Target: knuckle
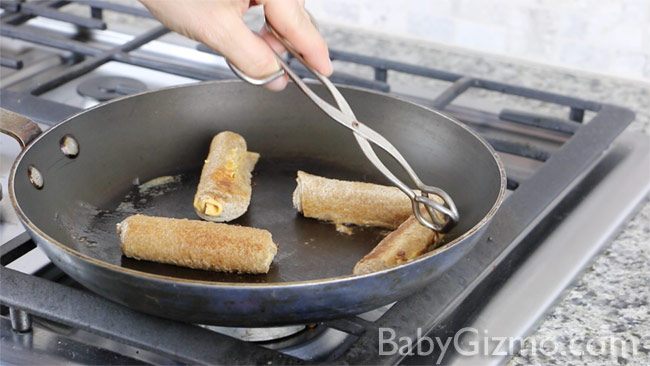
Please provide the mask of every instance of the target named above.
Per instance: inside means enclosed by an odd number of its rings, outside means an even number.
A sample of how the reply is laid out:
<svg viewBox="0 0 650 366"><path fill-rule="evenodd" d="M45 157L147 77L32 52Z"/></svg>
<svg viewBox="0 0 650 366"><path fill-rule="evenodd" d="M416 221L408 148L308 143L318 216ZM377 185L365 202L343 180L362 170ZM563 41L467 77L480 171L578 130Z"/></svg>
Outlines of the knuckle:
<svg viewBox="0 0 650 366"><path fill-rule="evenodd" d="M287 20L281 26L282 28L281 33L285 34L289 36L296 35L303 33L304 29L311 26L307 15L303 7L294 7L292 13L286 18Z"/></svg>

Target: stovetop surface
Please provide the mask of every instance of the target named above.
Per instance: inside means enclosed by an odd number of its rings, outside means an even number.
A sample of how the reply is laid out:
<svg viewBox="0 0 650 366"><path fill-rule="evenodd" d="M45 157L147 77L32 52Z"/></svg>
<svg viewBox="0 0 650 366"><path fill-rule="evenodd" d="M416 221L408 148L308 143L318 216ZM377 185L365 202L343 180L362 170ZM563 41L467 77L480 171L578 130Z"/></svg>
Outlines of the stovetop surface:
<svg viewBox="0 0 650 366"><path fill-rule="evenodd" d="M522 241L523 237L515 237L517 245L511 245L513 250L505 250L500 253L514 263L490 281L466 281L464 292L471 290L476 294L487 294L494 299L484 308L487 297L483 297L481 306L476 306L476 299L470 301L471 296L460 296L454 297L474 305L459 307L465 310L461 315L470 318L476 317L476 326L483 326L493 330L499 327L484 322L512 314L526 301L536 297L524 292L515 297L513 289L537 288L536 295L541 296L537 304L529 306L531 315L523 316L520 322L511 322L510 328L501 328L509 334L525 334L532 325L533 319L537 319L586 262L607 240L633 208L648 187L641 184L628 190L627 200L621 200L621 206L614 210L606 195L602 193L607 185L602 181L615 181L609 185L622 184L620 176L634 174L634 165L647 161L647 142L637 136L625 135L595 171L578 190L579 179L570 185L573 189L569 196L573 198L572 205L556 208L554 215L546 215L545 221L556 221L544 227L547 232L528 232L527 239ZM489 98L479 92L472 96L472 90L457 97L450 105L440 105L441 100L433 97L439 94L449 86L448 82L425 82L424 86L416 83L395 83L390 85L392 92L409 97L427 105L445 108L450 112L464 117L464 121L480 132L498 148L508 168L509 184L514 193L519 190L519 185L532 177L545 165L544 161L561 149L571 137L570 133L549 129L530 128L526 123L539 120L538 116L504 110L517 102L503 104L488 102ZM63 103L79 108L86 108L98 103L90 98L80 96L77 90L79 84L91 78L108 75L137 76L138 80L143 81L150 89L196 81L196 78L165 73L119 62L110 61L79 78L74 79L42 94L41 98L54 102ZM599 199L591 198L586 202L601 202L600 210L611 211L613 216L602 222L601 226L589 232L600 235L580 240L584 246L574 244L573 261L567 260L564 267L558 264L554 270L556 278L552 281L540 279L540 274L529 273L541 263L548 263L554 257L550 248L565 245L567 240L578 240L564 234L556 238L548 232L572 231L588 222L583 218L589 216L589 211L576 215L580 210L576 208L585 196L591 197L597 191L601 192ZM355 356L354 352L376 346L367 334L370 327L359 333L355 333L355 325L334 322L325 326L321 325L300 331L302 335L308 334L308 339L324 339L332 345L342 342L352 342L343 330L353 333L353 337L362 340L348 348L344 357L349 362L394 362L402 358L398 355L384 358L374 355ZM54 73L64 71L73 53L49 49L45 50L14 41L18 44L11 44L13 55L21 56L27 70L40 70L46 68ZM152 41L135 53L143 57L158 53L181 54L195 65L223 66L223 60L217 56L190 48L186 42L171 37L172 47L168 42ZM85 343L97 343L99 347L94 346L77 352L98 352L97 357L117 363L129 363L131 358L142 361L163 362L156 353L148 354L144 350L120 348L121 343L111 346L105 340L90 341L95 335L74 330ZM35 324L37 330L32 335L31 346L23 348L30 351L46 349L45 354L67 354L68 359L76 353L67 351L76 349L74 345L60 347L56 350L46 342L32 342L37 336L41 339L56 339L62 335L68 340L72 339L70 331L58 329L46 336L47 322ZM49 72L40 72L38 77L23 81L18 77L20 73L1 68L2 87L17 92L31 88L35 80L47 80ZM428 319L422 315L422 325L427 331L435 324L437 334L443 334L459 326L459 322L449 321L454 318L453 308L438 314L439 319ZM558 113L544 120L554 125L573 131L579 127L577 123L566 119L566 107L557 107ZM2 227L3 243L13 236L12 230L21 231L10 209L6 211L7 200L3 200L3 219L10 224ZM132 38L123 34L104 31L88 44L120 44ZM25 271L24 263L30 263L35 269L48 261L37 249L7 267L20 267ZM13 347L17 352L25 344L25 338L6 330L6 319L3 319L3 345ZM6 192L5 172L8 164L17 153L17 148L6 147L13 144L2 141L2 156L3 192ZM75 33L76 28L37 18L29 24L34 27L54 28L62 34ZM291 342L283 342L284 353L308 359L305 348ZM343 54L341 58L355 59L339 68L353 74L357 67L355 63L365 60ZM422 307L422 299L413 298L400 303L400 308L409 308L410 301L417 310ZM362 316L372 323L383 315L384 310ZM400 332L401 323L395 323L390 317L395 314L389 312L388 317L381 324L394 326ZM381 88L389 84L383 83L381 75L374 82L363 84ZM323 350L325 346L307 342L307 349L314 354L314 349ZM527 258L526 263L539 263L535 266L525 265L514 274L517 263ZM488 90L498 90L502 85L493 85L485 81L482 86ZM572 108L570 117L580 119L580 108ZM117 355L99 354L114 347L117 347ZM518 144L532 144L536 149L522 150ZM585 119L590 119L596 113L582 110ZM511 276L500 293L496 291L503 281ZM324 354L315 359L331 359L332 355ZM406 362L424 362L428 359L416 358ZM263 345L270 348L280 347L274 342ZM351 81L348 75L342 75L340 80ZM217 331L233 334L233 330L221 329ZM489 273L485 272L478 275L489 279ZM456 84L463 88L462 80L456 79ZM453 283L454 271L448 274ZM475 315L479 308L484 310L480 315ZM414 72L427 73L415 67ZM52 54L60 55L53 62ZM592 107L588 102L582 107ZM249 330L242 331L250 337ZM49 269L45 272L51 273L55 269ZM500 295L509 286L505 295ZM396 64L397 69L405 66ZM3 55L8 54L3 47ZM611 167L620 163L621 167ZM641 176L638 181L644 183ZM458 362L468 361L462 358ZM407 334L412 330L404 330Z"/></svg>
<svg viewBox="0 0 650 366"><path fill-rule="evenodd" d="M642 172L635 167L650 163L650 144L640 135L625 133L598 165L547 218L543 224L544 235L528 235L526 251L510 254L510 260L517 263L517 257L524 257L525 261L518 267L499 274L509 279L500 287L499 283L506 278L498 278L478 286L486 287L490 290L476 291L478 298L474 298L474 310L449 315L440 321L430 334L431 337L454 337L454 330L461 326L477 330L481 344L480 332L488 332L493 337L503 336L522 339L546 310L553 303L581 269L617 231L618 227L634 211L635 203L646 194L650 187L647 181L643 187ZM0 344L5 350L12 349L3 360L8 363L45 363L60 362L122 364L139 362L174 364L178 359L102 337L90 332L36 317L31 333L18 333L11 331L8 318L2 318ZM260 335L269 335L269 329L258 330L254 329L212 327L216 332L255 341L262 347L280 350L285 354L312 361L329 360L333 351L353 340L354 336L323 324L308 326L297 326L292 329L280 328L273 330L278 336L288 335L280 340L260 341ZM460 357L454 353L441 354L438 349L426 356L411 355L401 361L407 364L431 364L441 360L445 364L498 364L503 362L504 354L490 355L495 349L497 343L489 343L486 350L470 357ZM77 289L82 288L52 265L40 270L38 275ZM360 316L371 323L385 314L385 308ZM608 200L611 190L625 187L617 201ZM459 341L469 350L468 343L477 340L470 333ZM376 359L382 362L393 362L401 358ZM553 264L552 271L548 271L549 262ZM594 218L593 212L603 213ZM587 229L578 231L576 227Z"/></svg>

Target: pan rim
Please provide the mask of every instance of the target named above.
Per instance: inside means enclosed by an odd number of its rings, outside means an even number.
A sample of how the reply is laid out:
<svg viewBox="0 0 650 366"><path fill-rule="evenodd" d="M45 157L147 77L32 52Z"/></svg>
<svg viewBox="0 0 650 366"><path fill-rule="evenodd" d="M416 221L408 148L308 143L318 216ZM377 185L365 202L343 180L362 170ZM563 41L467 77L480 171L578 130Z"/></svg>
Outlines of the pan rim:
<svg viewBox="0 0 650 366"><path fill-rule="evenodd" d="M241 282L224 282L188 279L151 273L124 267L97 259L74 250L48 235L30 220L19 205L14 188L14 182L18 168L24 156L42 139L49 134L54 133L58 128L81 115L110 104L147 94L177 89L215 84L244 84L242 80L215 80L176 85L151 91L146 91L117 98L78 112L43 132L23 149L16 158L12 166L8 183L9 196L13 207L22 223L31 234L86 263L100 267L108 271L135 277L150 281L179 284L190 286L207 286L217 288L221 287L254 289L285 288L297 288L313 286L324 284L337 284L377 277L423 262L434 256L449 250L468 237L482 229L492 218L501 206L505 197L506 185L506 175L503 163L492 146L476 132L455 118L437 110L430 108L391 94L359 87L336 84L338 88L358 91L391 98L448 119L471 135L487 149L496 164L499 172L500 184L499 191L495 200L487 214L472 227L451 241L442 246L422 255L411 261L379 271L360 275L348 274L334 277L306 280L265 283Z"/></svg>

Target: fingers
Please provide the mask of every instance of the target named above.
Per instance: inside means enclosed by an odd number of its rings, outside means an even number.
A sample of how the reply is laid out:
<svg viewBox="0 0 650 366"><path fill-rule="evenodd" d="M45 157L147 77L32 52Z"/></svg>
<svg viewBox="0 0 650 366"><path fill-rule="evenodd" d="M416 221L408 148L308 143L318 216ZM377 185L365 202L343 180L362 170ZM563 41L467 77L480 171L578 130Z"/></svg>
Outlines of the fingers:
<svg viewBox="0 0 650 366"><path fill-rule="evenodd" d="M217 50L233 64L243 72L248 75L254 78L263 78L277 71L280 67L276 59L276 55L267 42L250 30L246 25L240 16L233 14L233 16L225 16L215 21L221 22L219 27L204 28L204 33L201 37L201 41L208 46ZM287 81L284 77L275 80L265 86L272 90L282 90L286 85ZM283 49L280 44L278 50L282 51ZM271 43L274 48L278 46Z"/></svg>
<svg viewBox="0 0 650 366"><path fill-rule="evenodd" d="M271 47L277 54L282 55L286 52L286 50L282 43L273 36L266 27L267 26L262 26L262 27L259 32L259 36L271 46Z"/></svg>
<svg viewBox="0 0 650 366"><path fill-rule="evenodd" d="M326 76L332 75L332 66L329 56L328 48L326 43L316 28L311 22L308 15L303 6L301 1L291 0L258 0L257 2L263 4L265 14L274 29L288 40L303 57L308 64Z"/></svg>
<svg viewBox="0 0 650 366"><path fill-rule="evenodd" d="M273 35L269 33L265 26L263 26L259 33L259 35L279 56L286 52L285 48ZM288 82L288 78L287 75L283 75L283 76L270 82L264 85L264 87L270 90L277 91L283 90L286 86Z"/></svg>

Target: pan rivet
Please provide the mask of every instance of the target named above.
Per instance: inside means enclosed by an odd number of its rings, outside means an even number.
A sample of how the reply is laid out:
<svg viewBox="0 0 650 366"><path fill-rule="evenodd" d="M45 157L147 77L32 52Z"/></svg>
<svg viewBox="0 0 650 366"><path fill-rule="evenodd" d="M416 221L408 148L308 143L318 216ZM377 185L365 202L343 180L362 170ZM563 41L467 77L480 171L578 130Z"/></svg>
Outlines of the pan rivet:
<svg viewBox="0 0 650 366"><path fill-rule="evenodd" d="M38 189L42 189L44 184L42 175L38 169L35 166L31 165L28 167L27 174L28 172L28 177L33 186Z"/></svg>
<svg viewBox="0 0 650 366"><path fill-rule="evenodd" d="M76 139L71 135L67 134L62 137L59 142L60 144L60 148L64 155L72 159L76 158L79 153L79 145Z"/></svg>

